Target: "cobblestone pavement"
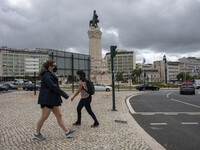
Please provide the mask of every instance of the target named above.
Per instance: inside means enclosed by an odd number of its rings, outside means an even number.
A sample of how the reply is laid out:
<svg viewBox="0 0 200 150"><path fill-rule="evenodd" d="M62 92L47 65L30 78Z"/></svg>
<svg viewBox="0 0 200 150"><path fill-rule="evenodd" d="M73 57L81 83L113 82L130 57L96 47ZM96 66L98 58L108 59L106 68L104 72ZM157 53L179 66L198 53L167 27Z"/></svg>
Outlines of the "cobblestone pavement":
<svg viewBox="0 0 200 150"><path fill-rule="evenodd" d="M132 150L149 150L150 148L135 130L128 124L124 122L120 123L114 120L119 120L126 121L121 108L122 103L124 103L125 97L132 94L131 92L124 92L116 93L116 105L117 111L112 111L112 92L96 92L92 102L92 106L93 110L97 117L101 125L97 128L90 128L90 125L93 124L93 120L91 118L87 113L85 109L82 110L82 125L79 127L73 127L72 123L76 121L76 107L79 101L79 97L74 100L74 102L71 102L70 99L66 100L63 99L63 103L61 108L65 122L69 128L78 128L77 133L71 138L65 138L64 132L62 130L58 125L56 119L52 113L46 121L43 127L41 133L48 139L44 141L33 140L32 138L36 127L36 124L40 116L41 112L40 106L37 103L38 92L36 97L33 92L21 91L16 92L0 94L0 150L7 150L11 149L22 150L30 149L35 150L41 150L45 149L52 150L59 150L61 149L74 150L82 149L80 150L97 149L101 150L108 149L112 149L119 150L123 149ZM71 92L67 94L72 95Z"/></svg>

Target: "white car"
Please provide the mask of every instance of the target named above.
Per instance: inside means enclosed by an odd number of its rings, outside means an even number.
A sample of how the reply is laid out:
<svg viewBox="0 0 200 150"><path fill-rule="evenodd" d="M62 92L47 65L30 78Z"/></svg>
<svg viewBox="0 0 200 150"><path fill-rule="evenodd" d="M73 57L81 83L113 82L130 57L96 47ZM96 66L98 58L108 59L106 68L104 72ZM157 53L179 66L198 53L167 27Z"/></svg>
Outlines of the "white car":
<svg viewBox="0 0 200 150"><path fill-rule="evenodd" d="M193 84L193 85L195 89L199 89L200 87L199 85L195 84Z"/></svg>
<svg viewBox="0 0 200 150"><path fill-rule="evenodd" d="M112 87L110 86L108 86L100 84L94 83L95 91L107 91L108 92L112 90Z"/></svg>

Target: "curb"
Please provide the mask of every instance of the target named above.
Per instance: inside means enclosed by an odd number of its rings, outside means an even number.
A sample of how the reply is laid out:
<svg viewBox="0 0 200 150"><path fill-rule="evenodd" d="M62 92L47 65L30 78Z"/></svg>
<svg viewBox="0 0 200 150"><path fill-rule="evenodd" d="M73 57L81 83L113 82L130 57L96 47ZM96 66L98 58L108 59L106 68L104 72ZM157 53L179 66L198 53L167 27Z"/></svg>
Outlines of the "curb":
<svg viewBox="0 0 200 150"><path fill-rule="evenodd" d="M128 108L129 109L129 113L126 114L127 119L130 126L135 128L137 132L145 142L149 145L152 150L167 150L153 138L140 126L132 116L131 114L134 114L135 112L133 108L131 107L130 102L129 100L131 100L129 99L135 96L136 96L141 94L136 94L131 96L130 96L127 98L125 98L125 103L127 104L125 104Z"/></svg>

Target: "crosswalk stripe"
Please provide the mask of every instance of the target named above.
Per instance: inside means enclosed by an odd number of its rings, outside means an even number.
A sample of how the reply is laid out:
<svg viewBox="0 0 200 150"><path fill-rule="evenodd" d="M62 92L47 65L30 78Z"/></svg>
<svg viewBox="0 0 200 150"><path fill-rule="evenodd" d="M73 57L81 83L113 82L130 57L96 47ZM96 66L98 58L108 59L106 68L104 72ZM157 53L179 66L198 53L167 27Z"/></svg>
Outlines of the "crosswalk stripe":
<svg viewBox="0 0 200 150"><path fill-rule="evenodd" d="M198 125L200 123L196 122L181 122L182 125Z"/></svg>
<svg viewBox="0 0 200 150"><path fill-rule="evenodd" d="M162 125L167 125L167 123L150 123L150 125L155 125L153 126L159 125L157 126Z"/></svg>

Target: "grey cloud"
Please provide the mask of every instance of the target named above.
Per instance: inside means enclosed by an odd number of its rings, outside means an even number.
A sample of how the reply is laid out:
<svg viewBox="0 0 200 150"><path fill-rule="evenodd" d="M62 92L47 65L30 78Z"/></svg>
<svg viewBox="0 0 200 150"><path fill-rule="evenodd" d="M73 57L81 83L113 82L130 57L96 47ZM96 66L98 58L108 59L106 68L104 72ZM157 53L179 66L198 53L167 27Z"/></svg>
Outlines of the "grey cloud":
<svg viewBox="0 0 200 150"><path fill-rule="evenodd" d="M109 46L114 44L122 46L119 48L138 49L150 49L159 52L167 52L171 53L175 51L177 53L200 50L200 32L199 28L200 24L200 2L197 0L156 0L152 1L146 0L104 0L100 1L94 0L72 0L74 1L66 0L55 1L53 0L33 0L27 1L29 4L10 6L7 0L1 1L0 12L0 46L5 45L16 48L32 48L41 47L46 48L67 49L72 48L82 53L88 53L88 35L87 35L89 20L92 18L93 10L96 9L100 20L99 26L105 31L111 30L113 28L118 31L118 37L111 33L103 33L102 42L102 48L109 51ZM20 0L16 0L17 3Z"/></svg>

